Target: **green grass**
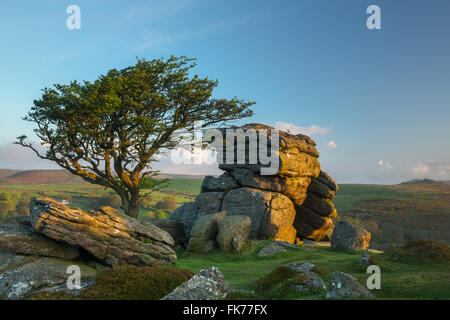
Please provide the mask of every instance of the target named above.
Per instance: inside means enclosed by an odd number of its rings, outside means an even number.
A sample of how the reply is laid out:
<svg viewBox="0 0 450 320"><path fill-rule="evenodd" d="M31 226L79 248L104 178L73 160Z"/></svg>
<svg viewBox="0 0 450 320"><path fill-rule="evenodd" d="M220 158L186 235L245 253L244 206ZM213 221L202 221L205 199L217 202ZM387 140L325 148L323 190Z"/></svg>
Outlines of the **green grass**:
<svg viewBox="0 0 450 320"><path fill-rule="evenodd" d="M330 272L339 271L351 274L357 278L361 284L365 284L369 275L359 268L359 260L364 252L350 252L335 250L328 247L303 247L299 249L292 249L267 257L258 257L257 253L265 244L259 244L240 254L215 251L205 255L181 252L176 267L187 269L197 272L202 269L211 266L218 266L233 289L257 291L257 280L271 273L275 269L284 264L291 264L303 262L309 262L319 265ZM381 270L381 290L372 290L376 299L450 299L450 273L449 264L420 263L416 264L395 262L390 260L388 252L375 255L380 259L376 260ZM283 299L323 299L325 294L315 294L311 295L289 291ZM328 285L328 274L324 273L322 277Z"/></svg>

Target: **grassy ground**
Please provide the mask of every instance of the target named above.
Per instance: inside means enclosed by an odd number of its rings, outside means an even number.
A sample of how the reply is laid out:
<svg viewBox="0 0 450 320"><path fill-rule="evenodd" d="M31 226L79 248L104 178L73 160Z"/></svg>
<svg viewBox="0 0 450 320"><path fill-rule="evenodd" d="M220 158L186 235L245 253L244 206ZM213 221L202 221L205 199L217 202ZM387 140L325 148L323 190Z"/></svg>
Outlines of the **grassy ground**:
<svg viewBox="0 0 450 320"><path fill-rule="evenodd" d="M365 228L372 233L371 247L385 249L394 244L399 244L410 240L429 239L450 242L450 221L449 217L450 211L450 184L418 184L416 185L399 185L389 186L367 185L341 185L334 202L338 211L338 219L343 219Z"/></svg>
<svg viewBox="0 0 450 320"><path fill-rule="evenodd" d="M175 267L187 269L197 272L201 269L210 266L216 266L221 270L233 289L256 290L256 280L267 275L276 268L283 264L290 264L304 262L311 262L324 268L330 272L339 271L351 274L357 278L361 284L365 284L369 275L359 268L359 260L364 252L350 252L340 251L327 247L314 247L304 246L299 249L289 249L285 252L281 252L269 257L260 257L256 254L266 244L262 243L251 247L241 254L221 252L217 250L212 253L203 255L186 252L179 252L179 259ZM377 262L381 270L381 290L371 290L376 299L450 299L450 269L448 263L433 263L420 261L406 263L391 260L388 253L376 254ZM324 294L306 295L289 291L283 299L324 299ZM328 275L324 274L323 278L328 285Z"/></svg>

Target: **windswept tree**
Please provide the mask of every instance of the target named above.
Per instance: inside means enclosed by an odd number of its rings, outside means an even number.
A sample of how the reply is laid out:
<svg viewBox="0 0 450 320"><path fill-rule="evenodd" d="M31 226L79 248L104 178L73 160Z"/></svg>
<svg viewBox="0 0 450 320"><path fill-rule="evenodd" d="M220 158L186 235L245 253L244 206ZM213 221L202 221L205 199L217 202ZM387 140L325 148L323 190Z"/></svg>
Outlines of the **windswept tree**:
<svg viewBox="0 0 450 320"><path fill-rule="evenodd" d="M44 152L30 143L24 135L17 138L15 143L31 149L41 158L52 161L77 176L88 182L112 189L120 196L124 212L131 217L137 217L142 196L140 190L157 188L161 181L154 176L158 173L150 166L156 161L156 157L161 151L174 149L178 143L170 138L178 129L193 130L195 121L202 121L204 126L221 125L227 122L251 116L253 112L248 108L255 103L236 99L218 99L213 97L213 90L217 87L218 82L194 75L190 76L189 71L196 65L193 58L171 56L168 60L160 59L149 60L139 59L135 65L119 70L113 69L93 82L85 81L81 83L74 81L67 85L55 84L53 88L45 88L40 99L34 101L34 105L24 119L37 125L34 131L44 147Z"/></svg>

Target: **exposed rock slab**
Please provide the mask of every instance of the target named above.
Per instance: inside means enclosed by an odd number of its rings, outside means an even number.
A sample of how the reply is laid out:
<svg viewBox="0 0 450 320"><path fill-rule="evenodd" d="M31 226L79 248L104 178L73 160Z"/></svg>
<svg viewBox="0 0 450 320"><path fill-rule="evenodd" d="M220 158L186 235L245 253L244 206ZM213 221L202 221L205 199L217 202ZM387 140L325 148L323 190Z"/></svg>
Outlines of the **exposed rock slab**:
<svg viewBox="0 0 450 320"><path fill-rule="evenodd" d="M70 261L53 258L24 258L22 257L23 261L17 265L10 265L8 269L0 271L0 298L12 300L23 299L42 289L65 284L68 278L67 269L70 265L76 265L80 267L81 271L81 278L86 279L93 278L96 274L96 270L78 261Z"/></svg>
<svg viewBox="0 0 450 320"><path fill-rule="evenodd" d="M174 241L169 233L151 224L146 224L127 216L123 215L108 207L104 207L88 212L75 208L70 208L52 199L43 197L35 199L31 199L30 210L31 220L34 230L46 236L73 246L80 246L98 259L111 266L123 264L142 265L155 265L176 262L176 255L172 248Z"/></svg>
<svg viewBox="0 0 450 320"><path fill-rule="evenodd" d="M331 239L331 247L348 250L363 250L368 248L370 243L371 235L368 231L360 227L351 224L345 221L339 221L336 225L333 232Z"/></svg>
<svg viewBox="0 0 450 320"><path fill-rule="evenodd" d="M281 245L276 242L272 242L259 251L258 256L263 257L286 251L286 249Z"/></svg>
<svg viewBox="0 0 450 320"><path fill-rule="evenodd" d="M195 275L189 280L178 287L172 292L163 298L161 300L216 300L225 298L227 294L231 292L229 285L218 268L213 266L202 270L197 274Z"/></svg>
<svg viewBox="0 0 450 320"><path fill-rule="evenodd" d="M52 257L67 259L74 259L79 256L79 251L76 249L64 243L57 242L51 239L45 237L33 231L32 226L20 225L16 226L14 225L8 225L0 225L0 250L10 251L19 254Z"/></svg>

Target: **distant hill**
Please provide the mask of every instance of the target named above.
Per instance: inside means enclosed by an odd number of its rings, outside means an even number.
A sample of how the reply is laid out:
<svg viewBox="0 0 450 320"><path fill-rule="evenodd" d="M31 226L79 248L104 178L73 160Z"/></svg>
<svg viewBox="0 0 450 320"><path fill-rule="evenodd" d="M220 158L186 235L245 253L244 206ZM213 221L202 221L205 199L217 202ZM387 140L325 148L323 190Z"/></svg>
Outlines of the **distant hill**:
<svg viewBox="0 0 450 320"><path fill-rule="evenodd" d="M410 184L424 184L437 183L441 183L441 182L426 178L422 179L414 179L404 182L400 183L401 185Z"/></svg>
<svg viewBox="0 0 450 320"><path fill-rule="evenodd" d="M2 169L0 169L0 181L3 178L10 176L18 172L19 170Z"/></svg>
<svg viewBox="0 0 450 320"><path fill-rule="evenodd" d="M25 185L23 184L34 185L57 184L66 185L81 184L86 183L80 177L72 175L71 173L65 170L26 170L22 171L18 171L8 176L4 177L0 179L0 184L15 185Z"/></svg>
<svg viewBox="0 0 450 320"><path fill-rule="evenodd" d="M16 170L0 169L0 184L5 185L74 185L87 183L77 176L73 175L69 172L65 170ZM205 176L197 175L175 174L168 174L162 173L158 176L161 178L173 178L178 179L182 178L195 179L201 179Z"/></svg>

